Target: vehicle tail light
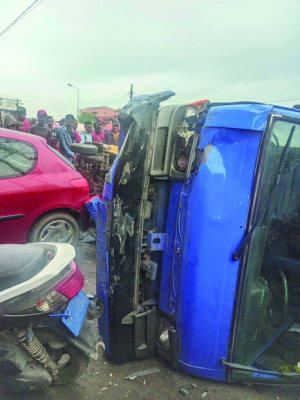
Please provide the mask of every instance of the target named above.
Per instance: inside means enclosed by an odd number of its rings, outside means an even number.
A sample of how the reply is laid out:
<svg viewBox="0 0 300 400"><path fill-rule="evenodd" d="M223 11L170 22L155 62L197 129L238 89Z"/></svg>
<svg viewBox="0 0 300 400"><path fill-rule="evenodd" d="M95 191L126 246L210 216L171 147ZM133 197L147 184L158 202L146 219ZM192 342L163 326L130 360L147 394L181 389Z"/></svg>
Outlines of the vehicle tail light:
<svg viewBox="0 0 300 400"><path fill-rule="evenodd" d="M86 179L82 177L83 178L73 179L69 181L69 182L72 186L89 192L89 185Z"/></svg>
<svg viewBox="0 0 300 400"><path fill-rule="evenodd" d="M72 269L72 273L62 282L54 289L57 292L70 299L71 299L77 295L77 294L82 288L84 284L84 278L82 273L73 260L71 263Z"/></svg>
<svg viewBox="0 0 300 400"><path fill-rule="evenodd" d="M68 274L57 284L52 288L46 287L50 284L45 284L44 288L40 287L41 293L29 296L28 293L20 296L20 297L8 302L9 303L3 314L7 316L26 315L34 315L42 313L48 313L59 308L64 304L77 295L84 285L84 278L82 273L74 261L72 261L68 266Z"/></svg>
<svg viewBox="0 0 300 400"><path fill-rule="evenodd" d="M40 300L36 303L36 309L41 312L49 312L58 308L63 304L67 302L69 299L59 293L55 291L51 291L46 297Z"/></svg>

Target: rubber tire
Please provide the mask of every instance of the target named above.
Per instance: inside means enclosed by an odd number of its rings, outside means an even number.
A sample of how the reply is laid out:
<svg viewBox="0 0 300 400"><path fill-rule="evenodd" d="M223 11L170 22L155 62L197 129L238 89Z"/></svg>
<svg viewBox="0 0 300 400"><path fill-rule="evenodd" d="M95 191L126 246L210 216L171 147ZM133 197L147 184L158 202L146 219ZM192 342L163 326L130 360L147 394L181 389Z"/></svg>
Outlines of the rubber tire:
<svg viewBox="0 0 300 400"><path fill-rule="evenodd" d="M72 143L70 146L70 150L78 154L89 155L93 155L97 154L98 150L97 146L96 146L89 144Z"/></svg>
<svg viewBox="0 0 300 400"><path fill-rule="evenodd" d="M78 223L74 217L66 213L62 212L58 213L59 212L52 212L40 218L33 224L33 225L30 230L27 241L28 243L33 242L40 242L39 237L39 235L43 228L53 220L58 219L63 219L65 220L72 225L73 225L74 233L74 237L71 243L70 244L74 246L77 244L79 237L79 233L80 231Z"/></svg>
<svg viewBox="0 0 300 400"><path fill-rule="evenodd" d="M70 357L69 363L70 362L72 363L66 367L59 370L58 377L52 381L51 385L56 386L63 385L72 382L81 376L86 370L88 366L90 361L89 357L76 348L69 344L64 348L66 354L67 353Z"/></svg>

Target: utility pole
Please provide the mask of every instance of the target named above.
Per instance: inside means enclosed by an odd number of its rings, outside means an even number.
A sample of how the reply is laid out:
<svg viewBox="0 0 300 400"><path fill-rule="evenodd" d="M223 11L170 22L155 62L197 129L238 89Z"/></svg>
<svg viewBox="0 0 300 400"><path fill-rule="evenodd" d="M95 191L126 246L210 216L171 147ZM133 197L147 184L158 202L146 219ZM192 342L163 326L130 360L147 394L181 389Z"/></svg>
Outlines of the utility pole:
<svg viewBox="0 0 300 400"><path fill-rule="evenodd" d="M133 84L131 84L130 93L130 99L132 99L133 95Z"/></svg>
<svg viewBox="0 0 300 400"><path fill-rule="evenodd" d="M69 83L68 82L68 86L75 88L77 91L77 119L79 116L79 88Z"/></svg>

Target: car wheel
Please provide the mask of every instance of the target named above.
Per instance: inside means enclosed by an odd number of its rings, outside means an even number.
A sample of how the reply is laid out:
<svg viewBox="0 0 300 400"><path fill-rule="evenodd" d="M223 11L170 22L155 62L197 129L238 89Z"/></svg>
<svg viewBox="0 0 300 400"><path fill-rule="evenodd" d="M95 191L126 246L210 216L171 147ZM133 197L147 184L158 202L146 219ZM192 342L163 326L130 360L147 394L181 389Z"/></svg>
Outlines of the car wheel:
<svg viewBox="0 0 300 400"><path fill-rule="evenodd" d="M72 143L70 146L70 150L78 154L89 155L93 155L97 154L98 150L97 146L91 145L93 144L88 144Z"/></svg>
<svg viewBox="0 0 300 400"><path fill-rule="evenodd" d="M28 236L28 242L44 242L67 243L74 245L76 245L79 237L79 227L78 223L74 217L66 213L53 212L42 217L36 221L32 227Z"/></svg>

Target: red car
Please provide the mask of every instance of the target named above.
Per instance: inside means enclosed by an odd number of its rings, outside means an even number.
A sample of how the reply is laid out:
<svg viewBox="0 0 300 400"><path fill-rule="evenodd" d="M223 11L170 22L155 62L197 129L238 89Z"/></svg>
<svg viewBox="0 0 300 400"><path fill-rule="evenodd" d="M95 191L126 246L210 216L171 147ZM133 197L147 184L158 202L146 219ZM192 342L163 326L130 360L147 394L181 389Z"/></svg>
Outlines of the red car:
<svg viewBox="0 0 300 400"><path fill-rule="evenodd" d="M87 180L79 173L69 161L49 146L43 138L36 136L0 128L0 244L33 242L35 241L76 243L79 236L79 229L86 229L89 219L84 204L89 197L89 188Z"/></svg>

